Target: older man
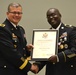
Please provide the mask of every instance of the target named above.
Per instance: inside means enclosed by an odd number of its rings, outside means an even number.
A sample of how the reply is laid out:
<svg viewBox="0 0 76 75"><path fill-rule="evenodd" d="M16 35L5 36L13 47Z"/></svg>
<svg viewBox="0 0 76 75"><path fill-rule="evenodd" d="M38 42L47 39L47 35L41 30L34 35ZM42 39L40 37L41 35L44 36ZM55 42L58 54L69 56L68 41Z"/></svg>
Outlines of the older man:
<svg viewBox="0 0 76 75"><path fill-rule="evenodd" d="M19 25L18 24L22 17L23 12L22 11L22 6L18 3L12 3L10 4L9 4L7 13L7 17L5 21L4 20L3 24L0 24L0 74L3 75L27 75L28 70L29 71L32 71L36 72L36 66L32 65L31 64L27 58L30 56L30 49L34 47L30 44L28 46L27 43L24 28Z"/></svg>

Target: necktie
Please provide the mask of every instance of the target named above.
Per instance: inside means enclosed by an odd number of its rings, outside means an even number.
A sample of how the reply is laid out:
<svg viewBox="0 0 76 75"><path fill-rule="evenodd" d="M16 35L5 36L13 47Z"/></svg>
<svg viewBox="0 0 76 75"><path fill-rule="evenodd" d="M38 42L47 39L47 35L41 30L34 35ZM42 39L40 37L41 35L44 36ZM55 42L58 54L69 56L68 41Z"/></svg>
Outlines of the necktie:
<svg viewBox="0 0 76 75"><path fill-rule="evenodd" d="M20 35L21 37L21 33L20 28L19 26L16 26L16 30L19 36Z"/></svg>
<svg viewBox="0 0 76 75"><path fill-rule="evenodd" d="M19 26L16 26L16 29L19 30Z"/></svg>

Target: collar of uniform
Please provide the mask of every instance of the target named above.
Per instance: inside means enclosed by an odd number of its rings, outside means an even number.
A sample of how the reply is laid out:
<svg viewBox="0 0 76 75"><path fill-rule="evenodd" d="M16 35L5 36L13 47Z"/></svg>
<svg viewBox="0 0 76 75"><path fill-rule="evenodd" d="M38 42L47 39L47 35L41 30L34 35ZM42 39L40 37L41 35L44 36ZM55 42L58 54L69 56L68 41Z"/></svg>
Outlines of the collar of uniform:
<svg viewBox="0 0 76 75"><path fill-rule="evenodd" d="M57 26L56 30L60 30L59 29L62 23L60 23L58 27ZM52 27L52 29L56 29L54 28Z"/></svg>
<svg viewBox="0 0 76 75"><path fill-rule="evenodd" d="M11 23L17 30L17 26L19 25L15 25L15 24L11 22Z"/></svg>
<svg viewBox="0 0 76 75"><path fill-rule="evenodd" d="M16 26L19 26L17 25L16 25L12 22L10 20L10 22L17 30ZM9 20L8 17L7 19Z"/></svg>
<svg viewBox="0 0 76 75"><path fill-rule="evenodd" d="M11 22L11 23L15 28L17 28L15 27L19 25L16 25L15 24Z"/></svg>

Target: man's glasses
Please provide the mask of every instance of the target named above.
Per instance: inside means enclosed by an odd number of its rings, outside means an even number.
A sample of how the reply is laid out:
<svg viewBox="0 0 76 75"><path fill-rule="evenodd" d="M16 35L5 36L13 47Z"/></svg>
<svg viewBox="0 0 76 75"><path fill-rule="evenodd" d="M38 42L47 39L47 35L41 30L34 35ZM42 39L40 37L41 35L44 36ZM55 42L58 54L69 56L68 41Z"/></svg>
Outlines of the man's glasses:
<svg viewBox="0 0 76 75"><path fill-rule="evenodd" d="M20 15L24 13L21 12L8 12L11 13L15 15L17 14Z"/></svg>

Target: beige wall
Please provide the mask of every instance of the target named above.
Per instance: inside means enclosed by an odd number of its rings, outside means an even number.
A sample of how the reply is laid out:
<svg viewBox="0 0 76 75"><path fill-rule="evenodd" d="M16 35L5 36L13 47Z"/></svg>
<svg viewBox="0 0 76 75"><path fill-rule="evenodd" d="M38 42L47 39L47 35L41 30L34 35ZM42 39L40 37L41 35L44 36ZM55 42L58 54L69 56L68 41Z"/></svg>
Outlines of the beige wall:
<svg viewBox="0 0 76 75"><path fill-rule="evenodd" d="M5 20L6 16L7 7L9 3L13 2L17 2L21 4L23 8L23 15L22 19L19 24L23 26L25 28L27 40L28 40L28 43L31 43L32 41L32 33L33 29L41 28L45 28L46 29L50 27L51 26L47 23L46 18L46 12L50 7L54 7L59 9L62 14L62 21L66 24L76 25L76 8L75 10L76 4L76 0L0 0L0 23L1 23ZM37 75L44 75L45 69L45 68L38 74ZM29 75L34 75L36 74L34 74L30 72L29 71Z"/></svg>

